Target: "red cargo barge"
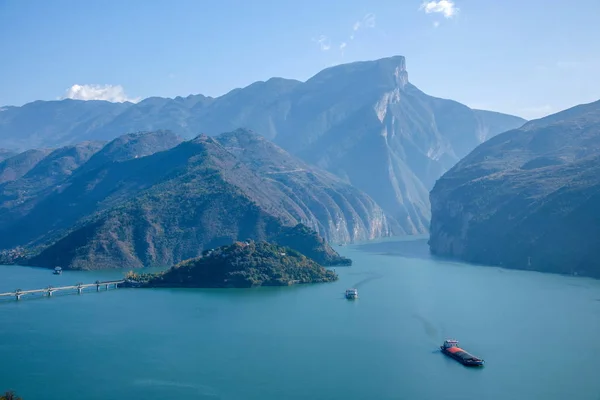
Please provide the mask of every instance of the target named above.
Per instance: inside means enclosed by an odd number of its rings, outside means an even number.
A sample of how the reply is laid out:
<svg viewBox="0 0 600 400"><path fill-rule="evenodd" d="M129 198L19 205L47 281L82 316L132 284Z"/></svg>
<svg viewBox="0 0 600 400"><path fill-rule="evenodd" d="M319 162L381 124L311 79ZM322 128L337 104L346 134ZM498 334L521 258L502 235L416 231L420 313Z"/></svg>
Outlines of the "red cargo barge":
<svg viewBox="0 0 600 400"><path fill-rule="evenodd" d="M458 340L446 340L442 346L440 346L442 352L446 355L456 360L462 364L466 366L484 366L484 360L474 356L464 350L458 346Z"/></svg>

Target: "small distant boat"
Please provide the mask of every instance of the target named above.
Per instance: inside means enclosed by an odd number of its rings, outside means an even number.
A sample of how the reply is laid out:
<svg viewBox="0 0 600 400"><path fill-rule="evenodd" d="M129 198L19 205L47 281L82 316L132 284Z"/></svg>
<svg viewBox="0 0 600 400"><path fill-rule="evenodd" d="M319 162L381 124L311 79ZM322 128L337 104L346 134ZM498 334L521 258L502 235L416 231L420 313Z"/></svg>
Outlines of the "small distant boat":
<svg viewBox="0 0 600 400"><path fill-rule="evenodd" d="M444 344L440 348L443 353L448 356L456 360L462 364L466 366L484 366L484 360L474 356L464 350L458 346L458 341L450 339L444 341Z"/></svg>
<svg viewBox="0 0 600 400"><path fill-rule="evenodd" d="M355 288L350 288L352 289L347 289L345 293L345 297L348 299L354 299L358 298L358 290Z"/></svg>
<svg viewBox="0 0 600 400"><path fill-rule="evenodd" d="M56 266L53 272L53 274L57 275L61 275L62 273L62 268L57 266L57 268Z"/></svg>

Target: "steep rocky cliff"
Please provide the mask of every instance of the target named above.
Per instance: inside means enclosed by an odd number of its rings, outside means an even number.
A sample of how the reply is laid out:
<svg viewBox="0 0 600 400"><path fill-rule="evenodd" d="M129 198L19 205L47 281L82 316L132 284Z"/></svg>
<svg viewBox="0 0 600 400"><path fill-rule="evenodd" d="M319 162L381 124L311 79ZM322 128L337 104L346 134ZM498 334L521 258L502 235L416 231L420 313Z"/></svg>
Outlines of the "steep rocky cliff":
<svg viewBox="0 0 600 400"><path fill-rule="evenodd" d="M306 163L255 133L245 130L237 130L216 137L217 141L246 165L256 174L275 186L285 197L290 206L285 206L294 210L295 218L315 230L327 239L338 242L373 239L390 235L399 224L392 218L387 217L378 204L365 193L348 184L336 176Z"/></svg>
<svg viewBox="0 0 600 400"><path fill-rule="evenodd" d="M600 277L600 101L576 107L529 123L521 128L503 133L482 144L444 175L436 184L431 193L432 215L430 245L431 253L473 262L517 268Z"/></svg>

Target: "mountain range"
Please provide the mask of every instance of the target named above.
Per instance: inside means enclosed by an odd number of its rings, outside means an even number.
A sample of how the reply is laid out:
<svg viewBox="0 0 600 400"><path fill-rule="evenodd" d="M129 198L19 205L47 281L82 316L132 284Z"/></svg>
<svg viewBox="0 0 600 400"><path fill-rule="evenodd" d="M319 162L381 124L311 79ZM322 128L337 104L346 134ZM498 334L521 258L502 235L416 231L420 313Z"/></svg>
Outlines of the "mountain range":
<svg viewBox="0 0 600 400"><path fill-rule="evenodd" d="M436 184L431 193L432 213L430 247L433 254L477 263L550 272L600 277L600 101L572 108L526 124L520 128L502 133L480 145L443 176Z"/></svg>
<svg viewBox="0 0 600 400"><path fill-rule="evenodd" d="M186 139L194 138L201 133L212 136L242 128L253 130L309 165L316 166L324 177L324 170L336 176L337 185L344 183L364 193L386 214L387 226L375 229L382 232L391 229L394 234L412 234L428 232L430 216L429 191L440 176L480 143L501 132L520 127L526 121L514 116L473 109L454 101L428 96L408 81L405 59L402 55L373 61L358 62L327 68L304 82L279 78L258 82L215 98L198 95L172 98L148 98L136 104L70 100L33 102L20 107L3 107L0 112L0 146L15 152L36 149L35 157L44 157L47 148L54 148L109 141L122 134L141 131L169 130ZM3 179L15 180L28 171L26 163L0 169ZM364 233L350 236L368 236Z"/></svg>
<svg viewBox="0 0 600 400"><path fill-rule="evenodd" d="M365 240L392 234L385 212L368 196L330 173L308 165L259 135L245 129L214 136L200 135L186 142L168 130L125 135L106 144L87 142L50 151L43 159L27 160L28 171L0 185L0 248L23 247L36 250L28 263L34 265L80 269L152 266L166 266L200 255L203 250L244 239L271 240L286 246L294 242L310 255L311 247L323 245L306 232L291 229L299 224L309 227L330 241Z"/></svg>

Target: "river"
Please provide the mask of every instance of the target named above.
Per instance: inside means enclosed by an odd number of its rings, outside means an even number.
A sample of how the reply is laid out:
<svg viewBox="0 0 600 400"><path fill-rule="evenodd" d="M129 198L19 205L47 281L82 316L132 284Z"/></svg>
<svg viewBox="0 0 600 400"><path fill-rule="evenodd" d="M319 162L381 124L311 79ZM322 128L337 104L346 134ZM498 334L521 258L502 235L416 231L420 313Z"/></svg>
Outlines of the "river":
<svg viewBox="0 0 600 400"><path fill-rule="evenodd" d="M600 399L600 281L582 278L478 266L436 260L428 255L425 238L401 240L397 239L342 247L338 251L354 260L354 266L335 268L341 278L335 283L275 288L239 289L120 289L98 292L92 289L80 294L0 300L0 390L14 389L26 400L103 399L258 399L262 400L305 399L528 399ZM85 272L67 271L56 277L49 270L12 266L0 266L0 291L36 288L122 277L121 271ZM466 350L487 360L485 368L469 369L442 355L438 349L444 338L456 338ZM350 287L358 287L360 298L352 302L343 298L343 291Z"/></svg>

